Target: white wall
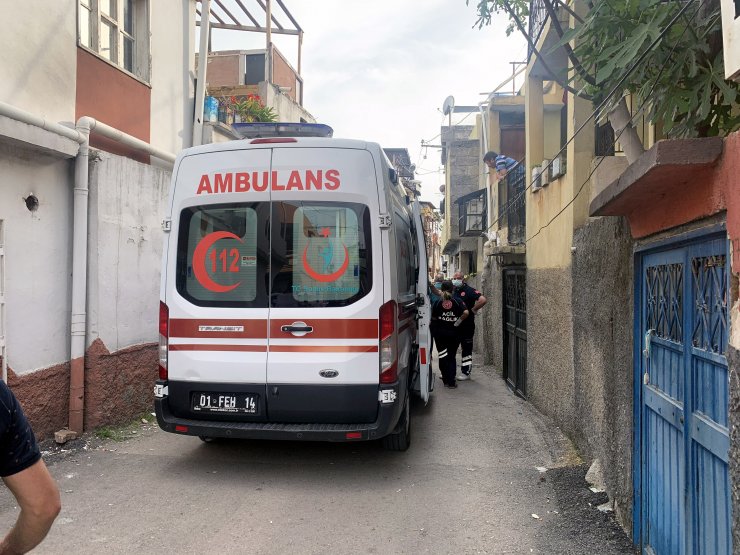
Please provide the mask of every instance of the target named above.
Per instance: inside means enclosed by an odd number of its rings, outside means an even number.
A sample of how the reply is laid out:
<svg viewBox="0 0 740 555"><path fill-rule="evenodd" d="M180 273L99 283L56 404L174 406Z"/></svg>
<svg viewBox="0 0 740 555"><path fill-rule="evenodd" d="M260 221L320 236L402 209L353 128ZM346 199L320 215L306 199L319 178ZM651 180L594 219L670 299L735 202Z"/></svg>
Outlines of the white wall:
<svg viewBox="0 0 740 555"><path fill-rule="evenodd" d="M278 122L300 122L302 117L308 124L317 122L313 116L288 96L279 92L279 90L273 85L263 81L259 85L260 95L267 106L273 107L278 116Z"/></svg>
<svg viewBox="0 0 740 555"><path fill-rule="evenodd" d="M6 143L0 143L0 220L4 221L6 252L7 349L9 366L19 374L69 361L70 280L71 270L71 219L73 159L54 157L29 149L10 146ZM39 198L40 204L35 212L28 211L23 199L32 193Z"/></svg>
<svg viewBox="0 0 740 555"><path fill-rule="evenodd" d="M726 78L740 81L740 18L735 18L735 9L733 0L721 0L723 36L723 52Z"/></svg>
<svg viewBox="0 0 740 555"><path fill-rule="evenodd" d="M90 246L89 253L88 344L99 337L111 352L137 344L157 341L160 274L163 239L161 223L164 217L171 172L102 152L99 160L93 163L90 174L90 197L91 209L89 221Z"/></svg>
<svg viewBox="0 0 740 555"><path fill-rule="evenodd" d="M151 144L163 150L177 154L181 149L192 145L192 126L194 86L195 34L195 0L150 0L151 20L152 91L151 95Z"/></svg>
<svg viewBox="0 0 740 555"><path fill-rule="evenodd" d="M76 0L33 0L20 3L3 2L3 12L6 23L0 36L0 50L2 54L2 77L0 81L0 100L55 122L63 121L72 122L75 116L76 44Z"/></svg>

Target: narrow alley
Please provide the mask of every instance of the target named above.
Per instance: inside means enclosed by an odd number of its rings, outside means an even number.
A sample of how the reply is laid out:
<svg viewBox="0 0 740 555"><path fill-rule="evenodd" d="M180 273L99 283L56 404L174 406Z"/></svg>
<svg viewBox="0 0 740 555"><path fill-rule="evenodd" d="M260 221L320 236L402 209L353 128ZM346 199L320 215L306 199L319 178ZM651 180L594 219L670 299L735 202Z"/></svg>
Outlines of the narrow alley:
<svg viewBox="0 0 740 555"><path fill-rule="evenodd" d="M167 434L150 422L106 434L88 435L62 449L46 444L46 459L62 493L63 509L46 540L35 552L42 554L155 553L465 553L615 554L632 552L630 542L610 515L595 508L606 501L606 494L593 493L582 478L586 470L559 431L530 405L512 394L491 367L475 367L473 381L462 382L456 391L441 387L440 381L427 408L418 403L412 410L412 445L406 453L385 452L377 443L344 444L231 441L206 444L193 437ZM0 527L9 528L18 515L10 495L3 495L0 510Z"/></svg>

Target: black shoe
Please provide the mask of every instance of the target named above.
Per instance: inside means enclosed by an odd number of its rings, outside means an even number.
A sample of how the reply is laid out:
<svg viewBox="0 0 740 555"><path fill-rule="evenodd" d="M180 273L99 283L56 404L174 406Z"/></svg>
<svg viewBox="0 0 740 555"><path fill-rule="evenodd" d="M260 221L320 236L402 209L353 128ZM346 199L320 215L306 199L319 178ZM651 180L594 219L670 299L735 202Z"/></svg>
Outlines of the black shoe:
<svg viewBox="0 0 740 555"><path fill-rule="evenodd" d="M446 388L454 389L458 387L456 383L452 383L454 384L444 384Z"/></svg>

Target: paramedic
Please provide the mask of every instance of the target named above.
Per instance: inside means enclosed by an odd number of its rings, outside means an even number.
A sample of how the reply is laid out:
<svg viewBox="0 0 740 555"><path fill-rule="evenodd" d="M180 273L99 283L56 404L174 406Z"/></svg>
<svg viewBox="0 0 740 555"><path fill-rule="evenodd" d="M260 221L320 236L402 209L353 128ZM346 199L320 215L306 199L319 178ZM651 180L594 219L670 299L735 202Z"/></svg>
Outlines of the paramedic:
<svg viewBox="0 0 740 555"><path fill-rule="evenodd" d="M474 315L487 303L486 297L463 281L463 276L462 272L456 271L453 277L452 283L454 287L454 297L463 303L470 313L470 315L460 326L459 335L461 347L461 373L458 377L459 380L466 380L470 379L472 364L473 339L475 331Z"/></svg>
<svg viewBox="0 0 740 555"><path fill-rule="evenodd" d="M44 539L61 508L60 494L58 488L43 461L33 433L16 398L4 382L0 381L0 475L8 488L17 500L20 511L17 521L0 544L0 555L8 554L25 553L33 549Z"/></svg>
<svg viewBox="0 0 740 555"><path fill-rule="evenodd" d="M441 293L440 289L444 277L442 273L437 273L434 279L429 282L429 297L430 307L434 308L434 304L441 299ZM432 334L430 349L430 353L434 348L434 338Z"/></svg>
<svg viewBox="0 0 740 555"><path fill-rule="evenodd" d="M453 292L454 288L450 281L443 281L440 288L441 298L433 304L431 316L431 329L437 350L440 370L445 387L452 388L457 388L455 377L456 371L456 353L460 341L458 329L469 315L469 311L465 308L464 304L455 298Z"/></svg>

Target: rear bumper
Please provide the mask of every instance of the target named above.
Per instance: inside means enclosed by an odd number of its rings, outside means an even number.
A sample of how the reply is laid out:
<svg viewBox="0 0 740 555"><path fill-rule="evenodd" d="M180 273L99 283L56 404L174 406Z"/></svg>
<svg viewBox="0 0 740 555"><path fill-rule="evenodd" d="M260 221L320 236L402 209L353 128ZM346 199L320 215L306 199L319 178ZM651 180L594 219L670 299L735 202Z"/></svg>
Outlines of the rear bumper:
<svg viewBox="0 0 740 555"><path fill-rule="evenodd" d="M377 440L394 431L400 416L406 392L399 391L398 384L383 386L382 390L391 389L396 392L396 402L384 404L379 403L377 417L373 423L293 423L267 422L240 422L224 420L199 420L175 416L170 409L168 397L155 398L155 412L159 426L165 431L178 434L222 438L259 439L305 441L322 441L339 442ZM166 382L157 382L158 385L166 385Z"/></svg>

